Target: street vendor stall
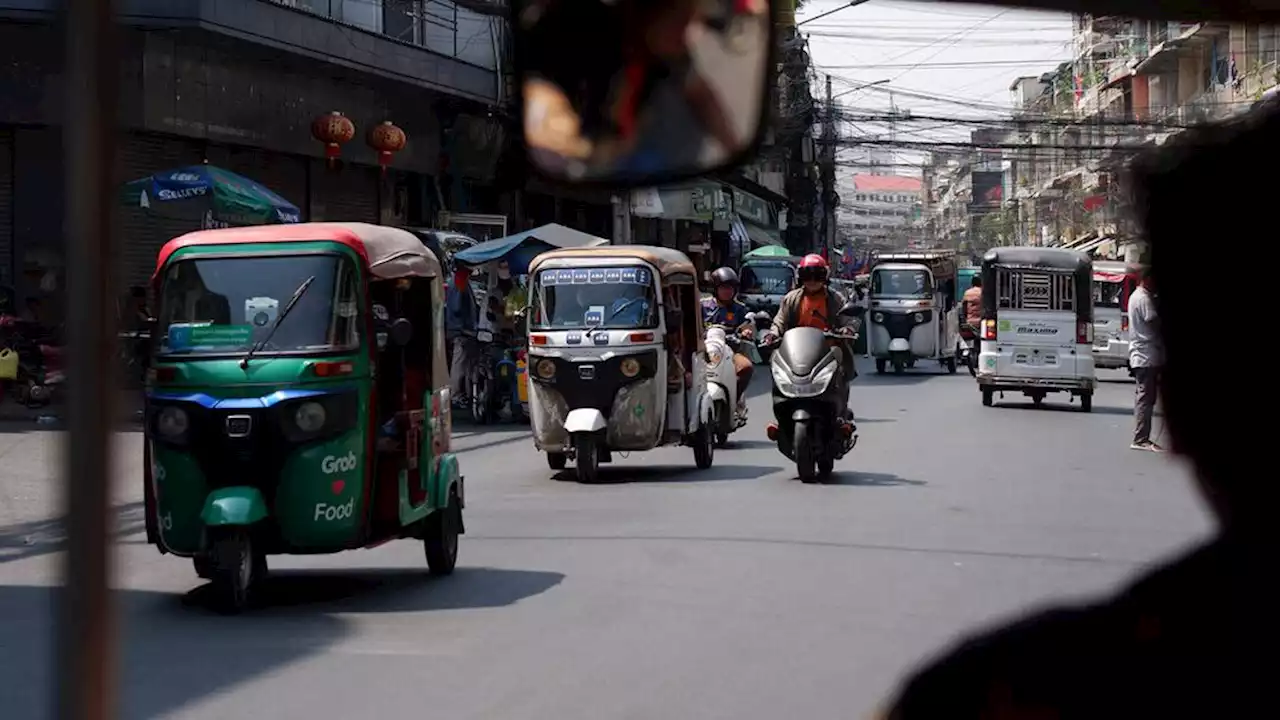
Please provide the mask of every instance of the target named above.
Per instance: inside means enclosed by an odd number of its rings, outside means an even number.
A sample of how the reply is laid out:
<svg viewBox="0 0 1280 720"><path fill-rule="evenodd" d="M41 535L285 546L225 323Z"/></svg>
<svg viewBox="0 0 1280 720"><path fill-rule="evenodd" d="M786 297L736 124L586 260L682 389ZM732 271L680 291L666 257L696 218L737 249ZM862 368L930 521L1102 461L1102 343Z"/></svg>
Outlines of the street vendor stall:
<svg viewBox="0 0 1280 720"><path fill-rule="evenodd" d="M480 308L478 338L484 349L481 362L471 383L473 414L482 421L495 418L509 401L511 416L527 420L528 403L523 324L517 315L525 304L524 277L532 260L542 253L559 248L580 248L607 245L610 241L558 224L549 224L509 236L480 243L456 253L452 258L457 266L472 268L473 285Z"/></svg>

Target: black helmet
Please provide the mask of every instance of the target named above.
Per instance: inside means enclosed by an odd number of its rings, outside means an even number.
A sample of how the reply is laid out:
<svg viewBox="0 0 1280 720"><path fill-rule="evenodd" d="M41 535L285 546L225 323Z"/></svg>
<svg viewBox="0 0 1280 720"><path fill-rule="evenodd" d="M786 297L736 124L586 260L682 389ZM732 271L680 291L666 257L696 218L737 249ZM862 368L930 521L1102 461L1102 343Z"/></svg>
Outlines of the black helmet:
<svg viewBox="0 0 1280 720"><path fill-rule="evenodd" d="M726 267L722 267L715 270L711 275L713 287L718 287L722 285L729 285L736 289L739 287L739 279L737 274L732 268Z"/></svg>

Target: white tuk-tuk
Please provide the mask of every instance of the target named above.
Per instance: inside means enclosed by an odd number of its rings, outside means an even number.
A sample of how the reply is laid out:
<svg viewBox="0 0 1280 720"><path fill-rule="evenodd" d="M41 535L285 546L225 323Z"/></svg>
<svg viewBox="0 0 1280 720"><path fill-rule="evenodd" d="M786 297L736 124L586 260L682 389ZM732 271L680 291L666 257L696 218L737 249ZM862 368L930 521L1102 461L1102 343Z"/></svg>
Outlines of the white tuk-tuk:
<svg viewBox="0 0 1280 720"><path fill-rule="evenodd" d="M1129 297L1137 282L1123 261L1095 261L1093 265L1092 288L1094 308L1094 334L1093 353L1096 367L1106 369L1129 368L1130 347L1128 305Z"/></svg>
<svg viewBox="0 0 1280 720"><path fill-rule="evenodd" d="M644 451L664 445L691 445L697 468L708 469L713 462L717 417L707 385L705 339L694 265L686 255L673 249L647 246L616 246L557 250L541 254L530 264L530 305L527 312L530 412L534 445L546 454L550 469L561 471L572 458L580 482L596 481L599 463L612 461L612 452Z"/></svg>
<svg viewBox="0 0 1280 720"><path fill-rule="evenodd" d="M1079 251L1051 248L1025 247L999 247L988 251L982 261L982 315L979 362L976 376L984 405L992 406L996 393L1021 392L1039 406L1048 392L1068 392L1080 398L1082 411L1090 412L1096 381L1093 341L1092 264L1088 255Z"/></svg>
<svg viewBox="0 0 1280 720"><path fill-rule="evenodd" d="M890 364L897 374L914 365L917 359L936 360L952 374L957 370L958 321L955 288L957 274L954 251L916 251L876 255L871 273L866 335L869 353L874 357L877 372L883 373Z"/></svg>

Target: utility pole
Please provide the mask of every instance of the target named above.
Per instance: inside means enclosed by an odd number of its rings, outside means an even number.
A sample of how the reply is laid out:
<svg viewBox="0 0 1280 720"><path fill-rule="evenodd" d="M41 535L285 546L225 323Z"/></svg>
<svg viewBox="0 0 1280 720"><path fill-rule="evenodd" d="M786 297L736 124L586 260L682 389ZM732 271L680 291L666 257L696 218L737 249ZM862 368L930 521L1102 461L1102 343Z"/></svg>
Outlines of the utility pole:
<svg viewBox="0 0 1280 720"><path fill-rule="evenodd" d="M830 251L834 250L837 196L835 190L835 155L837 136L835 121L835 113L831 75L826 76L826 110L823 126L823 150L820 161L820 177L822 188L822 201L823 213L820 235L818 239L819 246Z"/></svg>
<svg viewBox="0 0 1280 720"><path fill-rule="evenodd" d="M65 117L64 148L67 205L65 221L69 257L76 258L68 267L69 390L67 439L64 445L66 551L62 564L62 588L57 591L56 660L53 681L57 689L56 716L62 720L108 720L116 715L116 678L117 654L114 596L110 588L111 556L114 552L110 511L113 459L110 432L117 418L113 410L116 398L112 360L116 329L114 281L117 255L113 234L113 201L106 189L113 184L119 74L117 19L112 0L73 0L63 4Z"/></svg>

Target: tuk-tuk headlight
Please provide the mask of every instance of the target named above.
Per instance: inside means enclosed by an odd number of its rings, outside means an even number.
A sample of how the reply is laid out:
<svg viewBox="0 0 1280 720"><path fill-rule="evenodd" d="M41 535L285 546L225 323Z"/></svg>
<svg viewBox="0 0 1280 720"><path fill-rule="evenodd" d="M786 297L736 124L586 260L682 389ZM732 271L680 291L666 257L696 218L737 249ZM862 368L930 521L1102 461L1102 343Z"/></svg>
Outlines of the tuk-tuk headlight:
<svg viewBox="0 0 1280 720"><path fill-rule="evenodd" d="M556 372L556 365L551 359L543 358L536 363L535 367L535 371L538 377L543 380L548 380L555 376Z"/></svg>
<svg viewBox="0 0 1280 720"><path fill-rule="evenodd" d="M919 324L924 322L924 315L921 313L915 313L913 317L915 323Z"/></svg>
<svg viewBox="0 0 1280 720"><path fill-rule="evenodd" d="M624 358L620 365L620 370L623 376L627 378L633 378L637 376L641 369L639 361L634 358Z"/></svg>
<svg viewBox="0 0 1280 720"><path fill-rule="evenodd" d="M156 432L165 439L175 439L186 433L189 428L189 417L184 409L174 406L166 406L159 413L156 420Z"/></svg>
<svg viewBox="0 0 1280 720"><path fill-rule="evenodd" d="M873 322L878 323L883 323L885 318L883 313L879 312L875 312L872 318Z"/></svg>
<svg viewBox="0 0 1280 720"><path fill-rule="evenodd" d="M294 420L299 430L305 433L312 433L317 432L324 427L327 416L324 406L318 402L311 401L302 403L295 412Z"/></svg>

